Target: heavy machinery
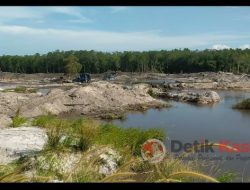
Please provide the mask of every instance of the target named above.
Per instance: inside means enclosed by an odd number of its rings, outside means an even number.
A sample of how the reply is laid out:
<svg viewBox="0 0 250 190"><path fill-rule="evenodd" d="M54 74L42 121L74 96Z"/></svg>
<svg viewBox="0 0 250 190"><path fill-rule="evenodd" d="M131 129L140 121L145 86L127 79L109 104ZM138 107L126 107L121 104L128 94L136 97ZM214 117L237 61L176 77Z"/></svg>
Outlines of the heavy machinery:
<svg viewBox="0 0 250 190"><path fill-rule="evenodd" d="M73 78L73 82L77 82L86 83L90 82L91 78L90 74L88 73L80 73L80 75L74 79Z"/></svg>

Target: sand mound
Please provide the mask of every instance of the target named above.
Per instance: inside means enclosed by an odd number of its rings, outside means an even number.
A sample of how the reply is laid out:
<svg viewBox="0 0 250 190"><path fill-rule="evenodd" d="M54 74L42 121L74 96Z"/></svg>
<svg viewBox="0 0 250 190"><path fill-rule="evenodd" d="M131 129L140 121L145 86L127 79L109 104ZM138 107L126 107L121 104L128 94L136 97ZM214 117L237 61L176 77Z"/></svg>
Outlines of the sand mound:
<svg viewBox="0 0 250 190"><path fill-rule="evenodd" d="M15 102L11 104L6 103L16 95L16 93L10 95L12 96L2 93L0 97L5 101L1 101L2 106L8 107L8 114L13 113L19 104L21 108L21 114L26 117L33 117L45 114L49 112L53 114L58 114L66 112L70 112L74 111L82 114L93 114L118 110L121 110L127 106L145 104L149 103L162 104L164 103L153 98L147 93L149 86L145 84L138 84L131 86L126 86L115 84L105 81L101 81L97 82L94 82L84 87L77 87L66 91L59 89L54 89L46 96L39 97L38 95L19 95L23 101L18 103L13 100ZM4 109L0 111L5 112Z"/></svg>

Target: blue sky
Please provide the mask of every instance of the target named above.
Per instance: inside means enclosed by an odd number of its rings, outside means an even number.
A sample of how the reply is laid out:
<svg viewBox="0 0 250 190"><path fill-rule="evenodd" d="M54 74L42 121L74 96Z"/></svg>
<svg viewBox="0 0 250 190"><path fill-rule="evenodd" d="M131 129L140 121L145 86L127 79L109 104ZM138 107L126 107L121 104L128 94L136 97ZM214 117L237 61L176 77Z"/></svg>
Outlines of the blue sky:
<svg viewBox="0 0 250 190"><path fill-rule="evenodd" d="M178 48L202 49L245 48L250 48L250 7L190 7L104 7L64 7L60 6L56 7L48 7L0 7L0 54L19 55L41 53L41 54L56 50L88 50L111 51L118 51L133 50L137 51L152 50L159 50L163 49L168 50Z"/></svg>

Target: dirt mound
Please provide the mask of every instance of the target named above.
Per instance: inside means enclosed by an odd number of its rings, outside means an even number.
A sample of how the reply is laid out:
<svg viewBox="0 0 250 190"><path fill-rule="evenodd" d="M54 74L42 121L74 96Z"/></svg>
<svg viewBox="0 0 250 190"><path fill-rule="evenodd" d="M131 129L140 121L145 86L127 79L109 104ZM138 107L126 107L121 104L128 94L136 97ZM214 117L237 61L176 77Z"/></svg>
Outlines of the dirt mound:
<svg viewBox="0 0 250 190"><path fill-rule="evenodd" d="M33 117L45 114L49 112L57 115L61 113L70 112L75 112L88 115L99 114L105 112L111 112L120 111L129 106L150 104L161 105L166 104L161 101L157 100L153 98L147 93L149 86L145 84L137 84L129 87L104 81L100 81L98 82L94 82L84 87L77 87L66 91L59 89L54 89L46 96L42 96L27 94L28 95L14 93L10 94L1 93L0 100L2 97L1 106L7 109L1 109L2 114L13 114L17 107L21 107L21 114L26 117ZM18 102L15 100L17 95L23 102ZM7 110L7 113L4 113L4 110ZM10 104L7 102L11 102Z"/></svg>

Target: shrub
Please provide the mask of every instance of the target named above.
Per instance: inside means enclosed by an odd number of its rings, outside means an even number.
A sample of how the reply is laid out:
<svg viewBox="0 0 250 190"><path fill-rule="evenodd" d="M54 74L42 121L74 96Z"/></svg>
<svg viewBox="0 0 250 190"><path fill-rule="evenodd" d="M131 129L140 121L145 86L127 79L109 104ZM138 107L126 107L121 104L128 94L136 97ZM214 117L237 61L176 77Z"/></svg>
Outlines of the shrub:
<svg viewBox="0 0 250 190"><path fill-rule="evenodd" d="M238 109L250 109L250 98L247 99L242 101L233 106L233 108Z"/></svg>
<svg viewBox="0 0 250 190"><path fill-rule="evenodd" d="M151 87L147 92L150 96L155 97L156 96Z"/></svg>

